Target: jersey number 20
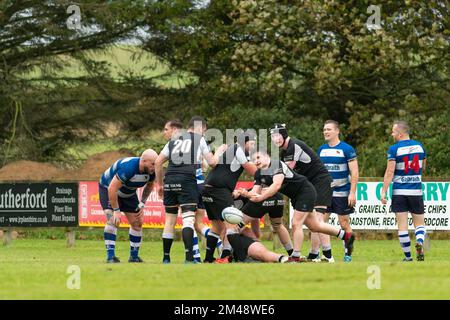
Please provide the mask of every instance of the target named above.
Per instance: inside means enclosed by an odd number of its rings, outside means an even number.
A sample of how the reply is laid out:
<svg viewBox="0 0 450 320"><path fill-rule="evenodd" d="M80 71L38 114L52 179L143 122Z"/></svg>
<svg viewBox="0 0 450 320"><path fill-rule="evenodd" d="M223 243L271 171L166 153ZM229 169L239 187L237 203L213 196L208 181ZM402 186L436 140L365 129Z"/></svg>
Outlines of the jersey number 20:
<svg viewBox="0 0 450 320"><path fill-rule="evenodd" d="M191 140L178 140L174 142L174 148L172 152L173 154L178 153L181 151L183 153L188 153L190 150L192 142Z"/></svg>

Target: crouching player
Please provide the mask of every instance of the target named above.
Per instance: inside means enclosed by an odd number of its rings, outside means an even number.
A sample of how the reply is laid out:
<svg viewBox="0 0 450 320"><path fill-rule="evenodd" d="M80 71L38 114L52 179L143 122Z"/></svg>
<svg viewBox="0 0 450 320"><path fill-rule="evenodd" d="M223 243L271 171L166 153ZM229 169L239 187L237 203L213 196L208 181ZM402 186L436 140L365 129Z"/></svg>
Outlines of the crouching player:
<svg viewBox="0 0 450 320"><path fill-rule="evenodd" d="M354 235L341 229L334 227L319 220L316 215L310 214L313 210L316 197L316 193L312 184L308 181L306 177L296 173L283 162L278 160L272 162L270 157L267 153L259 151L253 157L255 165L258 169L255 174L255 184L252 190L248 194L250 200L254 202L261 202L265 200L279 192L290 198L294 209L294 216L292 221L293 229L294 250L292 254L289 258L290 262L305 262L307 258L301 258L300 251L303 240L303 225L306 225L311 231L324 233L329 235L333 235L345 241L345 245L350 255L353 250ZM262 193L262 187L266 187L265 191Z"/></svg>
<svg viewBox="0 0 450 320"><path fill-rule="evenodd" d="M262 202L253 202L248 200L249 194L249 190L243 189L236 190L240 195L238 199L235 200L235 206L243 212L243 223L246 224L251 223L251 230L255 238L259 240L260 234L259 221L267 212L273 229L273 232L277 234L282 244L290 256L293 251L292 244L289 233L282 221L285 201L282 194L278 193Z"/></svg>
<svg viewBox="0 0 450 320"><path fill-rule="evenodd" d="M130 157L117 160L114 164L103 173L99 183L99 196L102 208L106 216L107 220L104 230L104 237L107 253L107 263L117 263L121 261L115 256L115 244L118 226L120 227L122 211L125 215L130 225L129 233L130 245L130 255L129 262L144 262L138 255L142 240L143 209L146 200L152 191L155 178L155 162L158 155L153 149L146 149L140 157ZM145 186L140 203L136 193L136 189Z"/></svg>

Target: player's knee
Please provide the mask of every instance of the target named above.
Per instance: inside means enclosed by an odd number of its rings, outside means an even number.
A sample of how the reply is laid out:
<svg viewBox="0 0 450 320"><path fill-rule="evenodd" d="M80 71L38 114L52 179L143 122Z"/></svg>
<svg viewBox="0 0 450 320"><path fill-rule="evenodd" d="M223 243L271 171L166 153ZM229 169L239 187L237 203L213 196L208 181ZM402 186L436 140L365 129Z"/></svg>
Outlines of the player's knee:
<svg viewBox="0 0 450 320"><path fill-rule="evenodd" d="M137 231L141 231L142 229L143 223L142 219L138 219L134 221L130 224L133 230Z"/></svg>
<svg viewBox="0 0 450 320"><path fill-rule="evenodd" d="M105 209L104 211L106 218L107 223L112 224L113 224L113 219L112 221L113 215L113 210L109 209Z"/></svg>
<svg viewBox="0 0 450 320"><path fill-rule="evenodd" d="M278 232L281 226L281 219L277 218L270 218L270 221L274 232Z"/></svg>

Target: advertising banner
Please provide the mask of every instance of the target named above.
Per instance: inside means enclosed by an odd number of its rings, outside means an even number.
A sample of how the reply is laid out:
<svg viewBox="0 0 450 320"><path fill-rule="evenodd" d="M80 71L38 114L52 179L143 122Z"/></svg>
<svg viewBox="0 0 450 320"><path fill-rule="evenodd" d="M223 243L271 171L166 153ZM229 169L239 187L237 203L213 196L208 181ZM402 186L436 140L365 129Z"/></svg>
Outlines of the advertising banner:
<svg viewBox="0 0 450 320"><path fill-rule="evenodd" d="M359 182L357 186L357 201L355 209L355 213L350 215L352 229L357 230L397 230L395 214L391 210L391 202L390 200L392 192L391 187L389 190L388 203L384 206L380 200L382 186L382 182ZM450 182L424 182L422 184L425 209L425 223L428 230L450 230L450 204L449 200L450 194L449 190ZM333 213L330 217L329 223L333 225L338 225L338 216ZM410 230L414 230L411 215L408 220ZM292 219L293 209L290 205L290 216Z"/></svg>
<svg viewBox="0 0 450 320"><path fill-rule="evenodd" d="M79 226L103 227L107 221L100 204L98 188L98 182L92 181L79 182ZM150 195L145 204L144 211L144 228L164 228L165 216L163 202L154 190ZM251 188L254 182L238 182L237 188ZM182 224L181 216L178 216L176 228L181 228ZM121 227L127 227L129 226L125 218L122 221ZM202 222L210 226L210 222L206 216L205 216ZM141 198L143 187L137 190L139 199ZM262 228L265 225L261 224Z"/></svg>
<svg viewBox="0 0 450 320"><path fill-rule="evenodd" d="M0 227L74 227L78 226L78 183L5 183L0 185Z"/></svg>

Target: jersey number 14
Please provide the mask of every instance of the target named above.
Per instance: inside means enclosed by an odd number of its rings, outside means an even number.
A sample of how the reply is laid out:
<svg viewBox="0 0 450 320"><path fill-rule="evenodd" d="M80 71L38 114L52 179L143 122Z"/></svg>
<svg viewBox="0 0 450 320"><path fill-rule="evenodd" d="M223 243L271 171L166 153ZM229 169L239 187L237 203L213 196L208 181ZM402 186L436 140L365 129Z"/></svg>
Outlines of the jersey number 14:
<svg viewBox="0 0 450 320"><path fill-rule="evenodd" d="M419 159L419 155L415 154L410 164L409 159L409 157L408 156L404 156L403 159L405 166L404 171L405 169L405 173L408 173L410 168L411 169L415 172L413 173L419 173L420 169Z"/></svg>

